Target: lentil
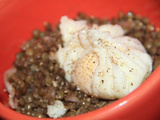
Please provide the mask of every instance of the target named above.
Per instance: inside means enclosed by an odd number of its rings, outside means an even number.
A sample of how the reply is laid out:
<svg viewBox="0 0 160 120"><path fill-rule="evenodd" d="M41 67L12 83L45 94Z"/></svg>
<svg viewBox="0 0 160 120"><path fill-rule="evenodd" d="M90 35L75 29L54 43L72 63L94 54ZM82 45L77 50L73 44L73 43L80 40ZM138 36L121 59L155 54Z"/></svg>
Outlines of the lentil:
<svg viewBox="0 0 160 120"><path fill-rule="evenodd" d="M63 69L59 68L59 64L53 59L49 57L52 52L53 57L55 53L58 49L58 45L63 47L60 33L58 25L53 30L50 23L45 23L45 32L38 30L34 30L32 34L33 38L24 44L21 49L21 52L16 55L16 59L13 66L17 69L17 72L9 78L9 82L11 83L15 90L15 98L18 99L18 106L17 111L24 114L40 118L49 117L47 114L47 105L53 105L56 100L61 100L67 109L67 113L63 117L69 116L73 116L85 113L90 111L95 110L114 102L115 101L109 100L105 100L99 99L93 96L89 96L78 90L74 83L69 83L64 79L65 74ZM83 13L79 13L75 20L87 20L88 24L93 25L91 24L95 23L99 25L111 23L112 24L118 24L122 26L126 31L125 35L137 38L142 42L148 53L152 56L153 60L153 71L160 63L160 31L155 31L154 26L149 23L149 19L145 17L141 17L140 15L136 15L132 12L128 12L127 14L120 12L118 18L114 18L111 20L104 18L101 20L96 17L92 16L88 17Z"/></svg>

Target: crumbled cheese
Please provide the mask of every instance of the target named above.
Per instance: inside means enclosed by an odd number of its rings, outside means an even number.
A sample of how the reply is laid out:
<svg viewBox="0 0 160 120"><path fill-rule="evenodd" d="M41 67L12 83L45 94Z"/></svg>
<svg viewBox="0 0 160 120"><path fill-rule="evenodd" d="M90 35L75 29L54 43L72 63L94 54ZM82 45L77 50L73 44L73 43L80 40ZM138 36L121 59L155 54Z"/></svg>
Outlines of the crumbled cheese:
<svg viewBox="0 0 160 120"><path fill-rule="evenodd" d="M64 106L62 102L58 100L57 99L53 105L48 105L47 108L47 114L50 116L48 117L55 118L62 117L66 112L67 110Z"/></svg>

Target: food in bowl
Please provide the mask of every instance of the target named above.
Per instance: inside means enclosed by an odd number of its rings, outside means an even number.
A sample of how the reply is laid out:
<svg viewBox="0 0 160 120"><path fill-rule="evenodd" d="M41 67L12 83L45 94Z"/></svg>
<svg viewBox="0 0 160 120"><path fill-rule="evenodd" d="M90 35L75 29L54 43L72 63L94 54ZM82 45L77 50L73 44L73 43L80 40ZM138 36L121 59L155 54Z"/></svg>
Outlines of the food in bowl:
<svg viewBox="0 0 160 120"><path fill-rule="evenodd" d="M109 104L115 100L120 98L128 94L142 83L152 70L152 61L141 44L142 43L153 60L153 71L159 63L160 56L159 46L160 48L160 32L154 31L154 27L150 24L148 18L143 18L138 15L134 15L131 11L126 14L127 15L119 14L119 18L115 18L110 21L105 19L101 20L92 16L88 17L81 13L79 15L76 19L76 22L65 17L62 18L62 22L56 28L52 30L50 24L45 23L46 33L38 30L33 31L33 38L24 44L21 52L17 54L13 68L9 69L4 75L6 88L10 95L9 99L9 103L11 107L21 113L32 116L39 117L54 117L52 118L71 116L82 114L102 107ZM124 69L131 73L135 70L139 71L141 68L147 71L140 71L142 76L138 84L131 82L126 83L133 89L123 94L119 91L123 90L124 84L120 87L115 85L116 90L105 91L98 85L104 84L107 79L101 79L103 75L93 74L98 67L99 64L100 66L97 73L105 67L104 64L99 63L97 54L101 54L101 52L97 52L92 46L105 45L101 56L98 56L103 60L99 61L105 63L108 61L113 62L117 65L119 65L119 61L115 60L113 53L118 55L121 54L126 57L121 64L127 61L126 55L128 56L137 57L132 55L127 47L126 43L136 50L135 55L138 49L147 59L143 59L138 68L128 69L129 63ZM91 81L96 81L97 79L90 79L90 75L96 78L99 76L98 80L100 79L101 84L97 84L101 91L92 88ZM108 71L115 71L114 73L117 78L122 80L122 78L118 78L119 74L121 77L121 69L107 67L108 73L114 74ZM113 39L120 42L114 46L114 43L103 43L107 37L111 38L116 37L120 39ZM105 53L109 51L108 45L110 45L112 49L110 59L103 59ZM138 39L130 40L135 42L131 45L129 44L130 38L129 37L121 38L123 34ZM78 28L83 29L80 34L78 30L74 30L74 34L70 34L75 26ZM72 49L74 53L79 52L75 56L79 55L79 57L75 57L74 61L68 59L73 58ZM95 37L88 42L83 41L85 37ZM73 41L67 41L70 40L75 40L79 37L81 44L76 41L73 46ZM67 28L68 22L66 25L65 21L70 22L72 27ZM90 80L89 83L83 84L82 80ZM117 53L117 49L124 50L124 52ZM105 25L110 23L119 25ZM96 42L99 37L102 41ZM78 50L74 52L73 47ZM118 30L115 32L109 29ZM77 66L72 71L73 66ZM147 63L146 69L143 68ZM107 31L105 26L109 27ZM131 60L133 64L136 61ZM106 96L103 95L108 92ZM77 22L79 24L73 24ZM105 32L108 35L104 35ZM109 64L110 67L113 64ZM116 89L121 87L122 89ZM98 26L102 25L102 27ZM140 42L136 40L140 40ZM128 86L127 90L129 90Z"/></svg>
<svg viewBox="0 0 160 120"><path fill-rule="evenodd" d="M60 29L62 36L63 44L63 48L60 47L56 54L57 60L60 64L60 67L64 69L65 73L65 77L68 82L74 82L78 88L87 94L95 96L99 98L106 99L115 99L124 97L138 87L143 81L151 73L152 69L152 60L139 40L131 37L124 36L124 30L118 25L112 25L110 24L97 26L99 25L95 24L91 26L87 25L86 21L73 21L65 16L61 18Z"/></svg>

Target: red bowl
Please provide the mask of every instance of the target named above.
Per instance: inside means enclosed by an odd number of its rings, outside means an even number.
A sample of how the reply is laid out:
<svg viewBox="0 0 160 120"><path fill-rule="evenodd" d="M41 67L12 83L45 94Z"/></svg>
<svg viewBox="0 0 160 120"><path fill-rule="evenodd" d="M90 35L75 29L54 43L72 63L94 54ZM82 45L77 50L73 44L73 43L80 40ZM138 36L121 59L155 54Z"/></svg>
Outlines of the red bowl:
<svg viewBox="0 0 160 120"><path fill-rule="evenodd" d="M105 16L108 18L117 17L120 11L126 12L128 11L132 11L136 14L148 17L153 24L158 28L160 27L160 0L141 0L137 1L135 0L131 1L127 0L68 0L32 0L1 0L0 3L0 53L1 57L0 62L0 119L7 119L36 120L39 118L30 117L19 113L9 108L8 101L8 94L4 90L4 86L3 75L5 71L11 67L15 58L16 52L20 51L20 47L23 43L25 41L31 37L32 30L37 28L43 30L43 25L45 21L52 23L53 27L59 20L61 16L66 15L70 17L75 17L78 12L84 12L88 15L93 15L102 18ZM160 89L160 65L149 77L142 85L130 94L115 102L107 106L95 111L73 117L59 118L61 120L76 120L74 119L82 120L80 119L87 120L93 119L96 120L107 120L105 119L114 120L126 119L133 120L143 120L141 119L150 120L156 120L160 119L160 95L159 97Z"/></svg>

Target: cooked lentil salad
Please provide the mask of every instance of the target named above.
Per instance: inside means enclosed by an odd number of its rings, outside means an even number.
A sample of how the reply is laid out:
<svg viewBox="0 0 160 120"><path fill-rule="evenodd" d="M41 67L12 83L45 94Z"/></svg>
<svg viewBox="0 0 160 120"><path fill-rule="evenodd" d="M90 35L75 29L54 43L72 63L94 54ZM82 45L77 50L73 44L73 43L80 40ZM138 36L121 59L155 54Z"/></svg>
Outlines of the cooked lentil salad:
<svg viewBox="0 0 160 120"><path fill-rule="evenodd" d="M66 81L64 77L65 73L59 66L58 62L56 60L50 59L50 56L54 56L54 55L58 49L58 45L61 45L63 48L62 42L63 44L58 24L53 30L50 23L46 23L44 32L37 29L32 32L33 37L23 45L20 52L16 55L16 59L13 66L16 68L16 71L8 80L15 90L14 98L18 101L17 103L17 107L16 111L27 115L41 118L45 118L49 117L47 114L47 105L53 105L57 99L58 100L62 101L67 111L63 116L64 117L73 116L89 112L98 109L107 105L115 101L116 100L105 100L97 98L93 96L90 96L84 93L77 89L76 85L72 82L70 83ZM152 56L153 62L153 69L154 71L160 62L160 31L155 30L154 26L150 23L149 19L145 17L141 17L140 15L135 15L132 11L125 14L121 11L118 18L114 18L110 20L106 19L107 18L102 19L102 20L96 17L92 16L87 16L83 13L79 13L75 20L87 20L88 24L93 24L95 23L99 25L111 23L112 24L118 24L122 26L126 33L124 34L132 37L137 38L142 42L148 53Z"/></svg>

